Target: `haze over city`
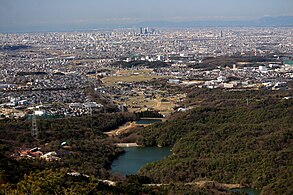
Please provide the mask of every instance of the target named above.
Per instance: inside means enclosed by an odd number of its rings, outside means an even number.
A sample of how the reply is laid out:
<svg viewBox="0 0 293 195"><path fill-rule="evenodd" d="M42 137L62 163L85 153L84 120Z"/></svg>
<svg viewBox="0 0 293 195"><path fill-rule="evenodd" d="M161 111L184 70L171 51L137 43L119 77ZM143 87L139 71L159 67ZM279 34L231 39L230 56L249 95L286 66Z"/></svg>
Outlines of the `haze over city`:
<svg viewBox="0 0 293 195"><path fill-rule="evenodd" d="M146 1L126 0L122 1L116 0L99 1L91 0L84 1L80 0L62 0L64 1L52 0L48 1L28 0L24 1L20 0L0 0L0 32L18 32L72 30L86 30L100 28L125 27L131 27L137 25L142 22L166 21L171 22L210 21L250 21L259 19L265 17L293 16L293 1L289 0L248 0L244 1L222 0L200 0L196 1L190 0L150 0ZM208 22L207 25L212 25Z"/></svg>

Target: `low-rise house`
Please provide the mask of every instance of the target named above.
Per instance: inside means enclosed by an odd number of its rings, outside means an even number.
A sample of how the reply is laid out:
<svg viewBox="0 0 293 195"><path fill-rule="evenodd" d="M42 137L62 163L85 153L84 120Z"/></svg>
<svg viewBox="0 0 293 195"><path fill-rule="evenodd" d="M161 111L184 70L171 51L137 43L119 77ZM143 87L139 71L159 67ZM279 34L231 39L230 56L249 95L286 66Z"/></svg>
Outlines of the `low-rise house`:
<svg viewBox="0 0 293 195"><path fill-rule="evenodd" d="M59 157L57 157L57 153L54 151L50 152L49 152L41 156L40 157L40 158L45 160L48 161L57 161L62 159Z"/></svg>

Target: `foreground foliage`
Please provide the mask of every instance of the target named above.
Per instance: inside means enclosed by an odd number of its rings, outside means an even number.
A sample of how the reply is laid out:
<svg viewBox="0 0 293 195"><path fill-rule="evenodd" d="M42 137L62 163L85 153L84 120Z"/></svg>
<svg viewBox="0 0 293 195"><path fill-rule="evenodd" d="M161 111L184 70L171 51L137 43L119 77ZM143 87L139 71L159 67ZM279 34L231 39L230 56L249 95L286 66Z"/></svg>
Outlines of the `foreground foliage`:
<svg viewBox="0 0 293 195"><path fill-rule="evenodd" d="M112 113L102 113L94 116L91 120L87 117L81 117L60 119L44 120L38 119L38 127L40 134L37 138L33 138L30 134L31 121L2 121L0 127L0 167L1 179L0 183L17 183L26 175L32 172L41 171L47 169L53 169L68 168L69 170L91 175L101 178L108 178L110 175L108 171L112 162L123 150L114 146L113 142L107 139L103 132L113 129L126 122L135 118L134 115L126 113L122 114ZM60 160L50 162L37 158L24 158L16 154L23 148L33 148L38 146L43 153L56 151ZM66 143L65 147L61 146L62 141ZM10 156L14 154L13 158Z"/></svg>
<svg viewBox="0 0 293 195"><path fill-rule="evenodd" d="M215 94L215 92L207 93L207 97L202 90L198 95L213 101L205 101L205 105L202 105L185 113L178 113L174 115L172 119L164 123L156 124L141 131L143 138L139 140L140 143L148 146L160 145L165 146L173 146L172 150L173 154L162 161L149 164L140 171L140 174L148 176L152 178L157 182L167 183L176 181L185 182L190 182L196 180L210 179L223 183L236 183L262 189L264 193L288 194L292 194L293 184L293 99L286 100L281 97L268 97L267 92L255 92L258 98L247 105L243 101L245 93L241 92ZM197 97L190 94L188 102L192 105ZM231 96L224 99L220 99L224 96Z"/></svg>

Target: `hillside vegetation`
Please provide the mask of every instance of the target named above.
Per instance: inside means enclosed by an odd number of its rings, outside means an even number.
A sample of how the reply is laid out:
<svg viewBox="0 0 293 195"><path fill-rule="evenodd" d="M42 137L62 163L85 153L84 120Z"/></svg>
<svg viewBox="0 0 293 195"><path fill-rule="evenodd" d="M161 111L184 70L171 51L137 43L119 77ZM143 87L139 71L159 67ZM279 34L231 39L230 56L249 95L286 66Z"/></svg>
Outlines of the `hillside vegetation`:
<svg viewBox="0 0 293 195"><path fill-rule="evenodd" d="M171 119L166 122L153 125L142 130L139 134L143 137L139 141L141 145L152 146L158 145L165 146L173 146L172 150L173 154L161 161L149 164L140 170L140 174L148 176L152 178L157 182L165 183L172 182L188 182L208 179L217 181L223 183L238 183L256 188L263 189L263 193L268 194L272 193L279 194L293 194L293 99L286 100L281 98L286 95L290 95L291 91L283 92L279 92L257 91L248 93L246 92L233 92L217 91L200 90L189 93L189 98L185 103L197 107L185 113L176 113ZM249 104L245 103L248 96L249 98ZM198 104L200 98L202 103Z"/></svg>
<svg viewBox="0 0 293 195"><path fill-rule="evenodd" d="M37 119L39 134L38 138L34 138L30 135L31 121L1 121L0 126L0 183L10 183L14 184L19 182L28 173L42 171L46 169L58 170L66 167L69 171L76 171L101 178L108 178L109 174L107 170L110 166L113 159L123 152L123 150L114 146L113 142L107 139L103 132L111 130L135 118L135 115L126 113L122 114L112 113L102 113L93 116L92 121L87 117L80 117L60 119L52 119L48 120L42 119ZM25 158L18 157L18 152L22 149L30 149L38 146L44 154L48 152L56 151L61 159L57 161L47 161L39 159ZM67 142L66 148L61 146L61 142ZM12 154L15 156L13 159Z"/></svg>
<svg viewBox="0 0 293 195"><path fill-rule="evenodd" d="M0 126L0 194L103 194L176 194L184 192L191 194L210 194L218 191L215 189L200 188L196 186L173 185L171 186L152 186L144 185L153 182L149 177L133 175L124 177L112 175L109 171L112 160L124 151L123 149L115 147L113 141L102 133L114 129L128 121L136 120L136 115L129 113L101 113L93 116L92 121L87 117L80 117L60 119L49 119L51 120L38 119L38 128L40 132L38 139L31 137L30 133L31 121L1 121ZM57 161L47 161L37 158L21 158L14 156L20 148L30 148L38 146L44 153L52 151L58 151L58 155L61 159ZM114 186L106 184L104 179L111 179L116 181ZM64 148L60 144L65 140L67 144Z"/></svg>

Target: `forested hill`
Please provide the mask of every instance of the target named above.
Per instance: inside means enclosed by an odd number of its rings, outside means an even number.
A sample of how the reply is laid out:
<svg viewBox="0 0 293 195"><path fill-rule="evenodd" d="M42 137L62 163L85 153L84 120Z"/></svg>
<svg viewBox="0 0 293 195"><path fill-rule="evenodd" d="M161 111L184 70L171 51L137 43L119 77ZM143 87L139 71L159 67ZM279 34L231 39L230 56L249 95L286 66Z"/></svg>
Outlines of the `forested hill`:
<svg viewBox="0 0 293 195"><path fill-rule="evenodd" d="M171 186L146 186L142 184L153 183L150 178L133 175L126 178L117 175L113 175L108 171L111 163L123 150L114 146L113 140L107 139L107 136L102 133L118 127L128 121L136 120L136 115L129 113L101 113L93 115L92 122L87 116L61 119L38 119L38 128L41 133L37 139L33 139L30 135L30 127L31 121L12 121L8 120L0 122L0 195L5 194L62 194L66 195L73 194L182 194L182 192L190 194L210 194L219 191L216 189L201 188L196 186L175 185ZM38 146L45 153L55 151L60 160L47 161L43 159L31 157L21 158L17 152L20 148L30 148ZM117 181L115 186L110 185L103 179L110 179ZM65 140L66 146L61 145Z"/></svg>
<svg viewBox="0 0 293 195"><path fill-rule="evenodd" d="M238 183L252 187L262 189L264 194L293 194L293 99L283 99L284 94L277 92L272 93L265 91L251 92L250 96L254 96L258 98L249 101L248 106L245 102L246 92L222 92L202 91L194 95L189 95L189 103L195 105L199 97L205 101L193 109L185 113L178 113L174 115L172 119L164 123L160 123L142 130L140 142L146 145L152 145L173 146L172 150L173 154L167 158L159 162L149 164L139 172L143 175L149 176L158 182L166 183L171 182L190 182L196 180L210 179L223 183Z"/></svg>

